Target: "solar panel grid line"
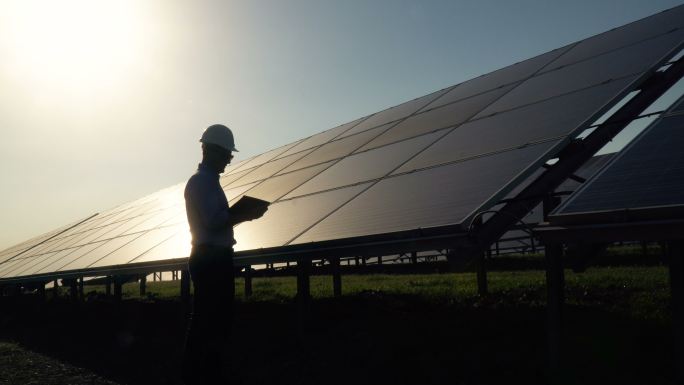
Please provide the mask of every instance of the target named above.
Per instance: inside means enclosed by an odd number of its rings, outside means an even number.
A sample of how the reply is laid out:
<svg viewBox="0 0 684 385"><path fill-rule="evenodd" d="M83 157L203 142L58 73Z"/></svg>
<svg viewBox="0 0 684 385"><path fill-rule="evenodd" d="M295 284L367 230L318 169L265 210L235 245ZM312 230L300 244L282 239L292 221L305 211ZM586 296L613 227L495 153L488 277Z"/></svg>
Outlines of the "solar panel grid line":
<svg viewBox="0 0 684 385"><path fill-rule="evenodd" d="M651 44L646 44L631 46L605 54L598 55L580 63L561 67L556 70L543 73L526 80L506 97L480 114L487 115L495 112L509 110L516 106L546 99L552 96L588 86L612 79L617 79L649 71L655 72L665 61L662 57L670 57L673 51L672 47L679 45L684 41L684 29L678 35L664 35L662 39L657 39ZM654 62L659 64L654 69Z"/></svg>
<svg viewBox="0 0 684 385"><path fill-rule="evenodd" d="M485 95L498 89L502 89L509 86L512 87L501 94L497 96L478 111L471 113L469 117L461 122L453 126L449 126L438 128L432 131L437 131L440 129L454 129L459 126L473 120L480 112L485 110L526 81L532 78L542 71L553 62L569 51L580 42L569 45L558 50L558 54L528 74L528 75L508 84L503 84L494 88L487 89L479 93L473 94L467 97L459 99L453 102L442 105L426 111L417 111L411 116L416 116L422 113L426 113L458 103ZM428 105L446 95L446 93L441 95ZM450 88L450 90L457 90L459 85ZM549 53L545 53L534 58L541 57ZM485 78L490 74L486 74L481 77ZM408 120L408 116L404 121ZM532 59L527 59L526 62ZM504 67L503 70L509 67ZM395 142L385 143L390 144ZM410 139L410 137L404 139Z"/></svg>
<svg viewBox="0 0 684 385"><path fill-rule="evenodd" d="M68 227L61 231L56 232L55 234L47 238L42 240L38 243L21 251L7 260L5 261L11 260L30 251L36 247L40 246L46 242L73 228L82 224L99 215L96 213Z"/></svg>
<svg viewBox="0 0 684 385"><path fill-rule="evenodd" d="M396 122L400 120L404 120L417 113L423 108L441 97L455 86L450 86L430 93L430 94L418 97L375 113L368 116L369 117L355 127L349 130L340 137L343 137L367 131L388 124ZM419 103L414 109L410 109L414 111L406 115L401 115L397 118L387 121L381 120L361 129L362 124L370 120L394 109L400 109L404 106L407 106L413 103ZM420 103L420 99L427 98L427 102Z"/></svg>
<svg viewBox="0 0 684 385"><path fill-rule="evenodd" d="M62 246L62 248L56 248L50 251L43 254L33 256L32 258L47 258L44 256L50 256L56 252L60 252L65 250L74 249L94 243L97 243L103 240L103 239L98 238L90 240L86 243L78 244L72 244L68 246ZM111 237L104 240L107 241L117 237ZM68 258L68 254L63 256ZM156 228L162 227L160 226L154 227ZM144 232L147 230L143 230L140 232Z"/></svg>
<svg viewBox="0 0 684 385"><path fill-rule="evenodd" d="M372 182L367 186L355 195L338 207L330 212L326 215L317 221L285 243L285 245L288 245L295 240L304 234L309 230L328 217L337 211L372 187L376 184L381 180L386 177L406 163L428 148L433 144L437 142L446 135L449 133L447 133L437 138L431 143L427 146L403 162L398 165L384 176L384 177Z"/></svg>
<svg viewBox="0 0 684 385"><path fill-rule="evenodd" d="M474 203L480 202L480 196L498 187L501 179L519 172L522 167L516 158L527 158L534 159L543 154L554 143L548 143L516 151L512 151L495 156L479 158L456 165L445 166L419 172L408 173L400 176L385 178L356 198L296 239L292 245L336 239L341 239L409 231L418 231L423 234L426 229L450 228L454 235L465 230L459 225ZM475 169L490 175L480 176L472 173ZM391 194L396 190L407 191L401 194ZM490 167L493 163L496 167Z"/></svg>
<svg viewBox="0 0 684 385"><path fill-rule="evenodd" d="M54 251L56 247L67 247L77 245L82 242L89 243L83 241L89 239L91 240L96 239L122 226L129 221L139 219L148 214L140 214L135 216L105 224L100 223L98 226L86 229L82 231L72 234L68 239L61 239L63 241L49 246L43 251ZM163 209L158 210L162 211Z"/></svg>
<svg viewBox="0 0 684 385"><path fill-rule="evenodd" d="M616 32L621 31L623 35L631 29L631 35L636 36L638 40L623 44L608 44L609 47L616 47L612 49L619 49L631 44L636 44L642 41L650 39L666 33L674 32L682 27L681 19L684 19L684 7L678 6L658 13L626 24L581 40L577 43L582 43L582 47L578 47L578 51L586 45L591 44L596 45L596 41L602 39L607 40L620 38ZM639 27L649 23L658 25L656 32L651 32L647 27L645 31L636 31ZM568 62L561 61L559 65L571 64L579 60L572 61L568 56ZM582 53L578 54L581 58Z"/></svg>
<svg viewBox="0 0 684 385"><path fill-rule="evenodd" d="M225 187L231 188L238 187L248 184L265 180L275 175L306 156L316 149L308 149L293 154L286 157L271 160L251 169L246 173L237 178Z"/></svg>
<svg viewBox="0 0 684 385"><path fill-rule="evenodd" d="M64 262L65 256L60 256L57 252L56 254L50 255L43 259L29 270L31 274L36 274L48 270L48 271L57 272L60 268L66 264L60 262ZM105 242L101 241L74 248L68 255L76 259L85 254L86 254L95 249L102 246Z"/></svg>
<svg viewBox="0 0 684 385"><path fill-rule="evenodd" d="M538 55L488 73L486 73L460 83L452 87L450 91L446 93L432 103L426 106L419 112L423 112L449 104L454 103L476 96L515 84L519 83L530 77L547 65L559 57L562 53L566 52L580 42L576 42ZM511 76L511 71L516 72Z"/></svg>
<svg viewBox="0 0 684 385"><path fill-rule="evenodd" d="M148 253L152 250L157 248L159 246L173 238L177 237L176 236L180 231L169 236L156 244L155 244L130 260L125 263L127 264L134 263L137 259L142 257Z"/></svg>
<svg viewBox="0 0 684 385"><path fill-rule="evenodd" d="M504 148L499 150L494 151L457 159L451 161L428 166L400 172L387 176L390 177L399 176L416 172L418 172L435 168L447 166L458 163L466 162L471 160L486 157L493 156L512 151L523 149L528 147L551 142L556 142L567 138L567 136L562 136L552 137L534 141L528 142L524 144L508 148Z"/></svg>
<svg viewBox="0 0 684 385"><path fill-rule="evenodd" d="M340 161L353 154L356 149L361 148L366 144L371 141L377 136L382 135L383 131L371 139L367 142L359 146L354 150L346 155L332 160L330 165L322 169L317 173L316 173L298 185L294 187L282 195L283 198L312 179L329 169L333 167L340 162ZM394 125L399 123L388 123L393 125L387 128L387 130L391 129ZM367 130L354 135L362 134L371 130ZM290 172L293 172L299 171L305 168L295 170ZM314 167L319 164L315 164L307 167ZM356 183L352 185L360 184L361 183ZM284 173L279 175L285 175Z"/></svg>
<svg viewBox="0 0 684 385"><path fill-rule="evenodd" d="M479 155L516 147L546 139L563 137L576 130L578 126L585 123L586 116L597 112L597 105L605 104L605 99L625 90L635 78L603 84L594 90L578 92L540 102L504 113L464 123L452 130L444 138L395 172L401 172Z"/></svg>
<svg viewBox="0 0 684 385"><path fill-rule="evenodd" d="M281 146L273 150L267 151L266 153L258 154L241 163L240 167L237 167L226 174L229 175L239 172L243 172L257 167L265 163L274 159L291 148L295 146L303 140L297 140L297 141ZM263 158L263 162L261 159L258 158Z"/></svg>
<svg viewBox="0 0 684 385"><path fill-rule="evenodd" d="M390 175L394 172L402 167L402 166L421 154L422 152L426 150L439 141L453 130L457 128L460 125L457 125L450 128L448 127L442 128L446 131L442 135L438 137L422 149L417 152L403 162L402 162L388 172L383 176L376 179L370 181L374 183L379 182L382 178ZM497 100L505 95L505 92L496 99L492 100L489 104L493 103ZM401 123L397 121L397 123L391 126L386 132L390 130L397 125ZM380 146L365 151L373 151L384 146ZM435 132L439 131L438 129L434 131L422 135L428 135ZM475 116L480 110L473 112L471 116ZM398 141L396 142L385 144L389 145L397 143L402 141ZM407 116L403 121L408 119L412 116ZM362 182L358 182L352 185L364 183ZM486 108L487 105L483 105L482 109ZM408 138L403 140L409 140L413 138ZM358 148L364 148L363 146ZM419 135L415 137L422 136ZM371 141L375 139L374 137ZM368 187L369 189L372 185ZM377 135L379 136L383 134Z"/></svg>
<svg viewBox="0 0 684 385"><path fill-rule="evenodd" d="M348 132L372 116L367 114L367 116L351 121L335 127L329 130L324 131L310 136L299 142L299 144L289 149L289 150L278 156L278 158L284 156L289 155L288 152L297 150L296 152L320 146L333 141L342 137ZM306 141L315 137L319 135L327 133L336 129L341 129L340 132L330 138L329 138L321 143L314 145L306 144L307 147L300 149L296 149L299 145L303 145Z"/></svg>
<svg viewBox="0 0 684 385"><path fill-rule="evenodd" d="M80 247L96 244L104 242L105 243L114 240L118 238L125 237L131 235L136 235L141 236L148 232L167 227L171 227L174 225L161 225L148 230L143 230L133 233L129 233L113 237L100 239L101 238L90 240L89 242L78 245L73 245L65 249L55 251L61 251L71 249L77 249ZM54 262L58 262L62 259L68 257L68 254L63 256L63 258L56 259ZM80 258L87 255L85 254L78 258Z"/></svg>
<svg viewBox="0 0 684 385"><path fill-rule="evenodd" d="M331 161L306 167L300 169L277 175L262 181L244 192L244 195L250 194L248 195L258 198L266 200L272 203L278 202L285 196L307 182L334 165L335 161ZM286 178L294 176L296 174L301 174L309 170L313 170L312 174L300 181L291 185L284 190L277 194L272 196L265 196L258 190L266 188L264 186L270 183L275 184L277 180L282 180Z"/></svg>
<svg viewBox="0 0 684 385"><path fill-rule="evenodd" d="M354 151L388 130L397 123L393 122L338 139L324 144L316 148L305 156L280 171L279 174L283 174L288 172L323 163L333 160L338 160L350 154Z"/></svg>
<svg viewBox="0 0 684 385"><path fill-rule="evenodd" d="M71 265L73 270L73 268L86 268L90 267L106 257L143 236L148 232L141 232L136 234L130 234L111 239L102 245L102 247L108 246L108 248L100 249L105 251L98 254L92 254L92 252L84 255L77 259L71 261L66 265L59 269L63 270Z"/></svg>

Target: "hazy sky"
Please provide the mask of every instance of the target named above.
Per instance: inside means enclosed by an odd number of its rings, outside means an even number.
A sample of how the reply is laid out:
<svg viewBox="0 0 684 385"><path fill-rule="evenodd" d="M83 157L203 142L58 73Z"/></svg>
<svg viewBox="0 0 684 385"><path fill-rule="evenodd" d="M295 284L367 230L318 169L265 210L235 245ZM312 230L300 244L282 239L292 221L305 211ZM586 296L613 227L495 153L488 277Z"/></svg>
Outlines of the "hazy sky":
<svg viewBox="0 0 684 385"><path fill-rule="evenodd" d="M640 0L628 1L401 1L355 0L267 1L56 1L0 0L0 227L0 249L78 219L182 181L192 174L200 158L198 139L205 126L221 121L235 130L239 152L236 161L354 119L677 5L679 1Z"/></svg>

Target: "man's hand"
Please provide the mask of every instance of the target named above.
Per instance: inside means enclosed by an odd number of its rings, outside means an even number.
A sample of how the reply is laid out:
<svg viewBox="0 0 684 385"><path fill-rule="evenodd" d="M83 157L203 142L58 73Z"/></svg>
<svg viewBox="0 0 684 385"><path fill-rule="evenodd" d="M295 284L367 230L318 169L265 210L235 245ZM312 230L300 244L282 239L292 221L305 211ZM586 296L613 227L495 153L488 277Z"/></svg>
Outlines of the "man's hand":
<svg viewBox="0 0 684 385"><path fill-rule="evenodd" d="M261 217L265 214L268 209L268 206L261 206L259 207L254 207L244 210L234 212L230 212L231 217L233 226L246 221L250 221Z"/></svg>

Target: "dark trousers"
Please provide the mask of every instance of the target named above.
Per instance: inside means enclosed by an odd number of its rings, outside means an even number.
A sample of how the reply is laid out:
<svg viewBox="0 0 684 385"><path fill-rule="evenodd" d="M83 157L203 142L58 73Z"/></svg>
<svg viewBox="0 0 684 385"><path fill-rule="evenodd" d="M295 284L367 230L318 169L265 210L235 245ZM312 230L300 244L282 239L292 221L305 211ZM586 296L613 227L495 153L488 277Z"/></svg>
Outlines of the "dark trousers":
<svg viewBox="0 0 684 385"><path fill-rule="evenodd" d="M230 361L228 342L232 327L234 307L235 275L233 264L233 253L232 248L205 246L193 247L189 261L189 269L194 288L193 308L190 317L183 362L183 379L186 384L226 384Z"/></svg>

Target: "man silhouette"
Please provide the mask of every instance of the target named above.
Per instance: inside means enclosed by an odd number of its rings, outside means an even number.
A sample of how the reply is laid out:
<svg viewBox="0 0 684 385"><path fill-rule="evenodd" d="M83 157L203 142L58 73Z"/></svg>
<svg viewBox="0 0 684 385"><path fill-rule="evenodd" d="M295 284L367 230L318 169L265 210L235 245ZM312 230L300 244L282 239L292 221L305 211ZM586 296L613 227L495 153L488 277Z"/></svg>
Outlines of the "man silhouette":
<svg viewBox="0 0 684 385"><path fill-rule="evenodd" d="M224 172L233 157L232 152L236 151L233 134L229 128L223 125L217 124L207 128L201 137L203 157L197 171L188 181L185 190L186 212L192 236L192 249L189 261L189 269L194 288L193 312L190 317L183 362L183 379L186 384L215 384L227 382L227 367L229 363L229 352L226 345L232 325L234 293L235 288L233 258L233 226L241 222L261 217L268 208L258 207L240 212L230 212L228 201L219 183L219 174Z"/></svg>

